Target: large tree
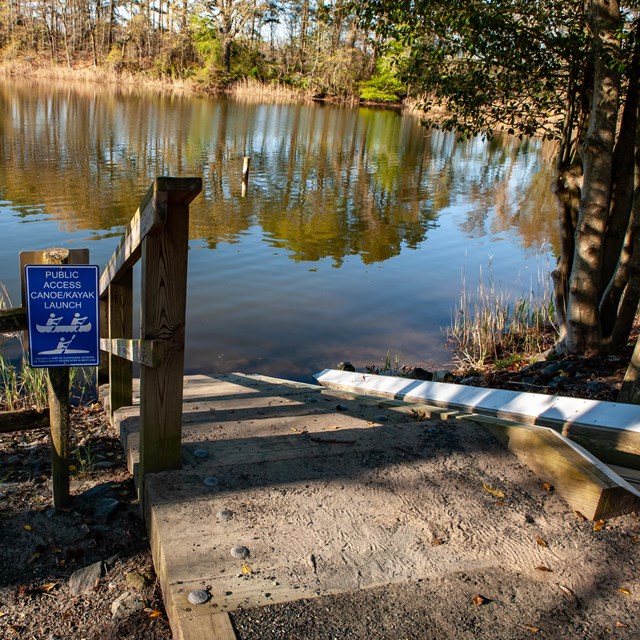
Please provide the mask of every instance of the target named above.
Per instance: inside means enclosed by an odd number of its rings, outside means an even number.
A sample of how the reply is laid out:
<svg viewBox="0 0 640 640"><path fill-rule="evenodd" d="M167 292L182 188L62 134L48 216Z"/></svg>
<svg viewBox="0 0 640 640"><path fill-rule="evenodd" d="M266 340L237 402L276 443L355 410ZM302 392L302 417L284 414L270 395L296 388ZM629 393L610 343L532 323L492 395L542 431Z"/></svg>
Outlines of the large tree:
<svg viewBox="0 0 640 640"><path fill-rule="evenodd" d="M521 135L538 134L557 141L555 192L560 206L561 250L554 276L556 306L561 328L560 347L575 354L601 353L627 342L640 301L640 133L638 126L638 95L640 64L637 3L606 0L367 0L354 4L368 27L389 42L406 46L411 58L408 81L428 96L426 118L434 102L446 107L447 117L428 123L468 135L479 133L490 135L500 128Z"/></svg>

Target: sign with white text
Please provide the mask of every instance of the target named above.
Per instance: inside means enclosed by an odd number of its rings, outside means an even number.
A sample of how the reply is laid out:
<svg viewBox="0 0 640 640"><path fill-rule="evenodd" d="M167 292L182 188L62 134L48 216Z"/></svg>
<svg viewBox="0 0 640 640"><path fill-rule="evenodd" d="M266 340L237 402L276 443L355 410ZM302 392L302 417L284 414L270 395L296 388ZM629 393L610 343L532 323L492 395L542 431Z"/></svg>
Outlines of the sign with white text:
<svg viewBox="0 0 640 640"><path fill-rule="evenodd" d="M29 343L30 363L32 367L98 366L99 362L99 316L98 269L97 265L25 265L25 289L29 329Z"/></svg>

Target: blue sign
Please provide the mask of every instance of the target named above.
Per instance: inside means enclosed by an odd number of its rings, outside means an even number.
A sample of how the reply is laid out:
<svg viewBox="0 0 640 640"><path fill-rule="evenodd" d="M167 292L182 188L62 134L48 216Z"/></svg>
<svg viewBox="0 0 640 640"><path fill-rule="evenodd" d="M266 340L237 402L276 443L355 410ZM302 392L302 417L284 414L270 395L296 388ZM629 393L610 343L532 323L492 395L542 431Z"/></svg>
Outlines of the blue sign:
<svg viewBox="0 0 640 640"><path fill-rule="evenodd" d="M98 267L94 265L26 265L25 270L25 281L29 330L30 363L32 367L95 366L99 364L99 336L98 313L99 305L98 282Z"/></svg>

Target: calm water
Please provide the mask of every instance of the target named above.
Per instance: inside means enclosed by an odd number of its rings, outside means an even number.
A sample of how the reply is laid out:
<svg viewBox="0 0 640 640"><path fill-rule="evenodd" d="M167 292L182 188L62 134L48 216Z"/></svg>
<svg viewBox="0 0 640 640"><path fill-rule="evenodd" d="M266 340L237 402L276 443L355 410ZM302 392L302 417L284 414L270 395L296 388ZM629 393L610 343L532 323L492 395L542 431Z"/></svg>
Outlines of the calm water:
<svg viewBox="0 0 640 640"><path fill-rule="evenodd" d="M186 372L256 372L308 380L313 373L347 358L359 366L380 363L387 353L408 364L442 365L451 359L442 337L461 289L463 272L472 286L481 268L506 290L527 291L555 241L555 209L549 190L550 176L537 143L502 139L458 143L452 135L423 130L417 120L394 111L330 106L266 105L217 99L119 91L113 88L36 84L13 81L0 83L0 281L6 285L15 304L19 304L18 252L55 246L88 247L94 264L104 265L150 182L158 175L203 176L204 190L191 207ZM241 168L244 155L253 158L247 197L241 198Z"/></svg>

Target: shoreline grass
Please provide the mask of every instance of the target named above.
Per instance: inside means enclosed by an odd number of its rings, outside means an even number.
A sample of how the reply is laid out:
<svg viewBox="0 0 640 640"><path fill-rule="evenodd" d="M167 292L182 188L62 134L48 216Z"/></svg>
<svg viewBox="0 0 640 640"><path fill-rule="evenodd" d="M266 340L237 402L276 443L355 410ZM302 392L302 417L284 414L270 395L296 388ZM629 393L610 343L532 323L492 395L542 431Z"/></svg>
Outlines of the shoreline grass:
<svg viewBox="0 0 640 640"><path fill-rule="evenodd" d="M532 282L528 292L518 295L500 288L494 283L490 264L487 276L480 270L479 282L474 294L469 290L464 274L459 302L454 309L451 324L446 330L447 339L454 352L453 357L461 373L484 372L489 368L502 369L515 366L547 351L557 341L558 333L555 321L553 299L548 266L543 270L539 263L536 283Z"/></svg>

